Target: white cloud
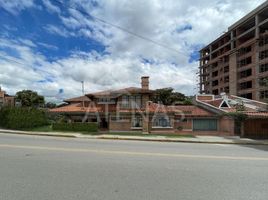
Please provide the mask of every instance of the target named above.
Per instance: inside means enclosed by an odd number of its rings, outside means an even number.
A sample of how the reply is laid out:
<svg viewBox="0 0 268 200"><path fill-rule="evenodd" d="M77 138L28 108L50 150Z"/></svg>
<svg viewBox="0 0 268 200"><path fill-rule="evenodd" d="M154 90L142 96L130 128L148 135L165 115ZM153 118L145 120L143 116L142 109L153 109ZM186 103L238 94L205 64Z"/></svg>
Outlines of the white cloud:
<svg viewBox="0 0 268 200"><path fill-rule="evenodd" d="M0 7L1 7L7 11L15 15L17 15L19 12L20 11L24 9L29 8L34 6L34 4L33 0L9 0L11 1L5 0L0 0Z"/></svg>
<svg viewBox="0 0 268 200"><path fill-rule="evenodd" d="M54 45L49 44L41 42L37 42L37 44L44 47L48 49L54 50L58 50L58 47Z"/></svg>
<svg viewBox="0 0 268 200"><path fill-rule="evenodd" d="M195 73L198 69L198 62L189 63L190 55L196 46L209 43L215 39L233 23L265 0L224 0L220 1L204 0L179 0L175 1L169 0L164 1L158 0L135 1L121 0L102 0L98 1L98 6L92 6L89 1L73 0L71 5L83 7L86 12L155 41L182 52L183 54L175 52L136 37L123 31L100 22L73 10L69 10L70 16L58 15L62 21L62 26L58 27L50 23L45 28L50 34L57 34L63 37L81 37L92 38L104 44L109 54L102 55L95 52L73 52L72 56L50 63L41 54L34 51L30 42L21 41L19 45L12 41L1 41L0 45L7 44L15 49L21 57L16 60L23 63L26 67L5 61L1 61L1 75L0 79L5 87L12 91L27 88L37 90L48 96L54 96L60 88L64 89L66 97L81 95L81 85L80 81L84 80L86 92L90 92L99 90L132 86L139 86L141 75L150 75L151 88L172 87L179 91L190 95L196 92ZM16 84L12 83L15 71L20 69ZM189 25L189 30L177 32L177 30ZM35 63L39 63L37 69L34 69ZM150 62L144 62L142 58L146 59ZM54 81L46 81L48 77Z"/></svg>
<svg viewBox="0 0 268 200"><path fill-rule="evenodd" d="M45 5L46 8L49 12L54 13L60 14L61 11L59 7L55 5L52 4L50 0L42 0L44 5Z"/></svg>
<svg viewBox="0 0 268 200"><path fill-rule="evenodd" d="M74 36L74 34L68 31L63 27L59 27L51 24L49 24L43 28L45 29L45 30L52 34L61 35L59 36L65 37Z"/></svg>

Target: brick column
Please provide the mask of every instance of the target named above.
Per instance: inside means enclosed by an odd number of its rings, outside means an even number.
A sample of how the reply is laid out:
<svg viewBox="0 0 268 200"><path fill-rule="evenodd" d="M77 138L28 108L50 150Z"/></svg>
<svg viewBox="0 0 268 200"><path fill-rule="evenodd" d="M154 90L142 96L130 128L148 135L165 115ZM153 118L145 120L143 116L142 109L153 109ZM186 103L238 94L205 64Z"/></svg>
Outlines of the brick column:
<svg viewBox="0 0 268 200"><path fill-rule="evenodd" d="M142 132L145 134L149 134L150 132L151 127L150 126L150 119L149 104L152 102L148 101L146 104L145 112L143 117Z"/></svg>
<svg viewBox="0 0 268 200"><path fill-rule="evenodd" d="M229 91L230 89L229 93L232 95L237 95L237 58L235 50L230 56L229 59Z"/></svg>

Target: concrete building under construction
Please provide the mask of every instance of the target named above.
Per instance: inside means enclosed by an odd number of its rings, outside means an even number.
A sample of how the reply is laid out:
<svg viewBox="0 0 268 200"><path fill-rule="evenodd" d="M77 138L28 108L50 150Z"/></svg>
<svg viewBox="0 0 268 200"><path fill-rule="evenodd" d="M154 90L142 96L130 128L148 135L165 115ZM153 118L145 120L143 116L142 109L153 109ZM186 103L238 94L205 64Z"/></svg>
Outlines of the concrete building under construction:
<svg viewBox="0 0 268 200"><path fill-rule="evenodd" d="M227 32L205 47L200 52L200 66L199 70L200 80L199 86L201 94L211 94L218 95L223 92L231 95L235 95L250 99L264 101L268 98L268 44L268 0L241 19L229 27Z"/></svg>

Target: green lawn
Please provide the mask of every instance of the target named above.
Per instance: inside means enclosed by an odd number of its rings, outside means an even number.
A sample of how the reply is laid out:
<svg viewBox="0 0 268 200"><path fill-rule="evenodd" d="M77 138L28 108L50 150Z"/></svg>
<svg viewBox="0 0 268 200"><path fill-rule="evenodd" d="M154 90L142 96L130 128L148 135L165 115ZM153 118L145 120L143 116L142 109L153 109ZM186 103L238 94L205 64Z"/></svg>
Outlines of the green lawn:
<svg viewBox="0 0 268 200"><path fill-rule="evenodd" d="M108 135L113 135L128 136L138 136L149 137L160 136L164 136L170 138L186 137L194 138L193 137L195 136L191 135L187 135L171 134L166 133L150 134L144 134L141 132L107 132L109 133L104 133Z"/></svg>

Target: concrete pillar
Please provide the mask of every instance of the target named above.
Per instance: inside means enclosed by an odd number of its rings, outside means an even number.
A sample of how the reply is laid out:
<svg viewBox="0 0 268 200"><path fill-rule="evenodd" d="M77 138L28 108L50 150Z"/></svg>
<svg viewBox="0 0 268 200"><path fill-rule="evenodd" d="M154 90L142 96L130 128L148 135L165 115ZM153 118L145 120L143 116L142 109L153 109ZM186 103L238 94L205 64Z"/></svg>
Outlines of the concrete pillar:
<svg viewBox="0 0 268 200"><path fill-rule="evenodd" d="M235 47L234 46L234 32L233 34L234 31L235 30L231 31L231 49L232 51Z"/></svg>
<svg viewBox="0 0 268 200"><path fill-rule="evenodd" d="M255 33L256 42L255 45L255 75L255 90L256 88L255 98L253 95L253 99L259 100L259 89L260 87L258 78L259 76L259 40L260 34L259 19L259 15L256 15L255 18L255 28L256 26Z"/></svg>
<svg viewBox="0 0 268 200"><path fill-rule="evenodd" d="M237 59L236 52L232 52L234 53L230 54L229 59L229 93L232 95L237 95Z"/></svg>
<svg viewBox="0 0 268 200"><path fill-rule="evenodd" d="M257 38L258 39L260 34L259 21L259 15L256 15L255 18L255 28L256 26L255 33L255 38Z"/></svg>
<svg viewBox="0 0 268 200"><path fill-rule="evenodd" d="M209 48L209 60L212 60L212 45L210 45Z"/></svg>

